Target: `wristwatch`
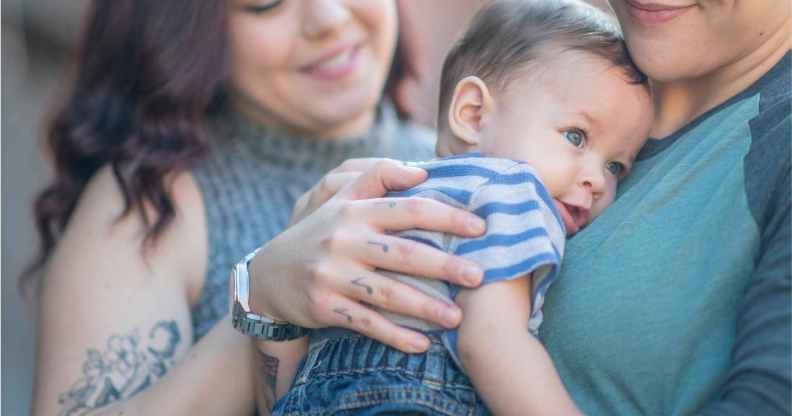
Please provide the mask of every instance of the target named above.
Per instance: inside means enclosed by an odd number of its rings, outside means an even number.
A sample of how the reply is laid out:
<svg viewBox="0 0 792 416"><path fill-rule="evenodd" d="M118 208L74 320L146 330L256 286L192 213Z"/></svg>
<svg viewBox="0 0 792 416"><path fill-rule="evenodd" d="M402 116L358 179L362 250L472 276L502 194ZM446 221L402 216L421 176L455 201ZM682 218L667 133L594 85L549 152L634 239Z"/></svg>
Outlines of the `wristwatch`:
<svg viewBox="0 0 792 416"><path fill-rule="evenodd" d="M232 287L232 319L233 327L246 335L270 341L289 341L303 336L308 333L309 329L285 322L280 322L266 316L256 314L250 311L249 300L250 278L248 269L249 263L259 250L256 250L246 256L243 260L236 264L231 273L230 280Z"/></svg>

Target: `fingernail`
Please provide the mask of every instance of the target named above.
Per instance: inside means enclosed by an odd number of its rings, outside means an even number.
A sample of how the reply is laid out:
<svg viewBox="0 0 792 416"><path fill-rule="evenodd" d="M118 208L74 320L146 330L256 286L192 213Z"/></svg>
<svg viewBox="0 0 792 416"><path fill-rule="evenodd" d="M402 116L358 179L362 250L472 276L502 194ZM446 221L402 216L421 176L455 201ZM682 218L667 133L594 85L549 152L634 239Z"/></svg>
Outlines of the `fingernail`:
<svg viewBox="0 0 792 416"><path fill-rule="evenodd" d="M469 230L475 233L479 233L484 231L486 226L485 222L480 218L476 216L468 216L467 223Z"/></svg>
<svg viewBox="0 0 792 416"><path fill-rule="evenodd" d="M411 348L416 352L422 352L426 350L428 348L427 341L425 338L421 337L422 338L417 338L413 339L410 343Z"/></svg>
<svg viewBox="0 0 792 416"><path fill-rule="evenodd" d="M441 313L441 317L443 321L447 327L454 327L458 324L461 312L458 308L448 306L443 308L443 310Z"/></svg>
<svg viewBox="0 0 792 416"><path fill-rule="evenodd" d="M462 279L466 282L473 285L478 285L482 271L478 266L470 264L462 266Z"/></svg>
<svg viewBox="0 0 792 416"><path fill-rule="evenodd" d="M425 170L414 166L408 166L410 165L406 166L406 170L410 171L411 173L418 174L422 174L426 172Z"/></svg>

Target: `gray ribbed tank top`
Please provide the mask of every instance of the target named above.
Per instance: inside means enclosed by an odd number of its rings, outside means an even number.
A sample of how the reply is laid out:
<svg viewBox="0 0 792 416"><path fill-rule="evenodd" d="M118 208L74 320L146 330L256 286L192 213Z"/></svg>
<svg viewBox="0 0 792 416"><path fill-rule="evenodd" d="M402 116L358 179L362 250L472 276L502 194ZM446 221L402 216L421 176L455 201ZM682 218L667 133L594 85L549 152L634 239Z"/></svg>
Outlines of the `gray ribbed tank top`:
<svg viewBox="0 0 792 416"><path fill-rule="evenodd" d="M203 197L208 231L208 267L204 285L198 302L192 309L194 343L207 333L211 327L229 311L228 277L231 267L248 253L268 241L284 229L296 199L309 189L327 172L348 158L367 157L387 157L404 160L426 160L433 156L434 137L430 130L399 120L392 106L387 103L380 106L375 124L365 137L351 140L332 141L290 136L266 129L237 112L227 111L212 120L212 148L209 157L192 171Z"/></svg>

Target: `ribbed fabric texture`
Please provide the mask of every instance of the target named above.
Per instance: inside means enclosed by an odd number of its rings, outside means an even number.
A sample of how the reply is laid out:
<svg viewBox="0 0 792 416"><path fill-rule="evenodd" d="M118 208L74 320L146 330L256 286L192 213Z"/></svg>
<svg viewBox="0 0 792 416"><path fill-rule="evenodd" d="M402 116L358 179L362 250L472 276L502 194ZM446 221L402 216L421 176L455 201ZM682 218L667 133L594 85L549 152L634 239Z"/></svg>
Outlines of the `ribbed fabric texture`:
<svg viewBox="0 0 792 416"><path fill-rule="evenodd" d="M271 239L284 229L296 199L309 189L328 171L350 158L367 157L388 157L403 160L426 160L433 156L434 137L430 130L399 120L391 104L385 103L380 106L375 124L365 137L346 140L320 140L312 138L291 136L265 128L237 112L228 111L216 117L212 122L213 141L210 156L192 172L202 193L208 229L208 265L205 283L198 302L192 309L194 342L206 334L229 310L228 287L228 275L232 266L248 253Z"/></svg>

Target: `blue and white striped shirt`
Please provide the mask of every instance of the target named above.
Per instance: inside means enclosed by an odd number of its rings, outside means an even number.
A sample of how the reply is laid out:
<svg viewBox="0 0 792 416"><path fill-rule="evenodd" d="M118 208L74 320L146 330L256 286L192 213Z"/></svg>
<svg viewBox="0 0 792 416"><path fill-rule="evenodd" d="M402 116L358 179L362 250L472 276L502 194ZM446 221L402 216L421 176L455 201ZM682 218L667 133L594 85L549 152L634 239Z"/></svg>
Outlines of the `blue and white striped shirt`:
<svg viewBox="0 0 792 416"><path fill-rule="evenodd" d="M413 164L428 171L428 179L420 185L406 191L389 193L390 198L415 196L434 199L473 212L486 221L487 233L474 239L416 229L401 232L394 235L423 243L476 262L484 272L484 284L530 275L532 291L532 310L528 328L535 336L542 321L541 309L547 288L556 279L563 255L566 234L563 222L549 193L534 171L527 163L513 160L485 157L476 152ZM382 271L382 273L433 296L451 302L459 291L459 287L434 279L429 279ZM442 330L442 338L458 362L456 347L456 330L443 330L432 323L380 310L385 316L399 324L426 331Z"/></svg>

